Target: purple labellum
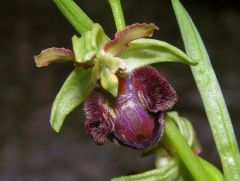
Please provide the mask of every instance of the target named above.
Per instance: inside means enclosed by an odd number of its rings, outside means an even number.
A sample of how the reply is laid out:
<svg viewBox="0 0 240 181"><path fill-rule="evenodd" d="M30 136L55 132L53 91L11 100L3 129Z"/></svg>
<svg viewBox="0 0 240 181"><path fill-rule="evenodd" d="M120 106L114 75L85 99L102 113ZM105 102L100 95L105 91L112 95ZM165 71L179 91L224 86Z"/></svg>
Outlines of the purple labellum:
<svg viewBox="0 0 240 181"><path fill-rule="evenodd" d="M123 79L119 79L119 94L117 98L113 98L112 96L102 93L94 92L86 102L84 106L84 111L86 116L85 127L87 134L91 135L96 144L103 144L108 137L111 140L115 140L120 144L136 149L144 149L155 144L160 138L163 132L164 115L163 111L164 111L172 107L176 101L176 93L168 82L158 72L155 68L149 67L143 67L135 70Z"/></svg>

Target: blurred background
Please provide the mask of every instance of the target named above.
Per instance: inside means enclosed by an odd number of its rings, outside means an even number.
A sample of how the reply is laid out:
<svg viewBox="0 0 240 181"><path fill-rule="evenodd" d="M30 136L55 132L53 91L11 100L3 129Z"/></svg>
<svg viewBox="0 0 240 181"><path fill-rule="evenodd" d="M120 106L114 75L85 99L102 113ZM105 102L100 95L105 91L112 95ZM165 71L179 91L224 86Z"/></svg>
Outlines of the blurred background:
<svg viewBox="0 0 240 181"><path fill-rule="evenodd" d="M71 48L71 38L76 32L60 13L52 1L46 0L37 1L23 0L0 0L0 75L1 79L0 88L0 177L0 181L75 181L79 180L86 181L105 181L117 176L140 172L154 167L154 156L141 158L141 152L118 146L108 143L102 146L96 146L89 137L84 134L82 108L80 107L68 117L60 133L56 134L51 128L49 121L51 106L55 96L66 78L73 68L71 63L52 65L46 68L36 68L33 57L43 49L54 46ZM200 31L209 53L229 109L233 122L238 140L240 140L240 110L240 90L239 77L240 63L239 59L240 43L240 4L230 0L203 0L199 1L187 0L183 2ZM201 101L188 67L184 65L165 63L157 66L162 73L166 76L177 91L180 98L175 108L181 115L186 116L191 120L196 130L203 148L202 156L220 167L220 163ZM153 22L161 28L155 37L175 45L183 50L183 46L170 1L166 0L122 0L127 24L138 22ZM109 36L113 37L115 31L114 24L110 9L106 0L75 0L91 18L102 25Z"/></svg>

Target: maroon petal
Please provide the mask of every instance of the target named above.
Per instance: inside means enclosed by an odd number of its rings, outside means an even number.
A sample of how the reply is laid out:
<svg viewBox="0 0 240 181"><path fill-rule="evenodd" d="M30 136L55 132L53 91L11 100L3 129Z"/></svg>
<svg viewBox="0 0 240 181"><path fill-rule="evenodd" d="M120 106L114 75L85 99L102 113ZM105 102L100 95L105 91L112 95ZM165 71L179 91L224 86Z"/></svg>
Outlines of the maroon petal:
<svg viewBox="0 0 240 181"><path fill-rule="evenodd" d="M104 143L109 135L111 130L111 126L110 122L111 118L109 116L105 107L104 106L104 97L101 93L95 92L94 92L85 103L84 106L84 111L86 118L85 122L84 124L86 133L92 137L95 143L100 145L104 144Z"/></svg>
<svg viewBox="0 0 240 181"><path fill-rule="evenodd" d="M173 107L177 100L177 95L174 89L173 88L163 76L159 73L157 69L156 69L152 67L148 66L146 67L142 67L137 69L133 71L131 78L131 80L137 93L138 97L142 103L146 105L146 106L151 112L166 111Z"/></svg>

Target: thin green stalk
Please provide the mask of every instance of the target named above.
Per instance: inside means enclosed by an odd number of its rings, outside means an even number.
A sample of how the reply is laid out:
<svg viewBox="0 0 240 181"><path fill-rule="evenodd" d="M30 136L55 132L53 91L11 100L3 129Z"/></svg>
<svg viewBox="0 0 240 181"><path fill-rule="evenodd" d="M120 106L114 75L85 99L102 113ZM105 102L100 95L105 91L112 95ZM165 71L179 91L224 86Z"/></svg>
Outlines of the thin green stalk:
<svg viewBox="0 0 240 181"><path fill-rule="evenodd" d="M209 180L208 176L206 172L202 166L199 160L195 154L193 152L187 143L184 137L182 136L177 127L173 121L170 117L166 116L165 134L169 140L174 146L179 157L183 162L188 169L191 174L196 181L202 181Z"/></svg>
<svg viewBox="0 0 240 181"><path fill-rule="evenodd" d="M201 165L202 165L208 174L208 175L211 180L218 181L224 181L224 178L222 173L213 165L207 161L200 157L198 157L198 161L199 160Z"/></svg>
<svg viewBox="0 0 240 181"><path fill-rule="evenodd" d="M238 147L233 128L227 108L217 79L215 73L213 69L207 52L200 36L189 15L181 4L178 0L172 0L173 7L177 18L178 23L184 43L186 51L189 57L193 59L197 59L200 63L196 66L192 66L191 70L198 88L205 108L212 132L221 160L223 168L225 180L229 181L240 180L240 156Z"/></svg>
<svg viewBox="0 0 240 181"><path fill-rule="evenodd" d="M121 3L120 0L108 0L109 3L111 7L114 18L115 23L116 25L117 31L119 31L126 27L124 16L122 9Z"/></svg>
<svg viewBox="0 0 240 181"><path fill-rule="evenodd" d="M93 23L93 22L83 11L73 0L53 0L54 2L62 13L66 18L73 26L80 35L92 29Z"/></svg>

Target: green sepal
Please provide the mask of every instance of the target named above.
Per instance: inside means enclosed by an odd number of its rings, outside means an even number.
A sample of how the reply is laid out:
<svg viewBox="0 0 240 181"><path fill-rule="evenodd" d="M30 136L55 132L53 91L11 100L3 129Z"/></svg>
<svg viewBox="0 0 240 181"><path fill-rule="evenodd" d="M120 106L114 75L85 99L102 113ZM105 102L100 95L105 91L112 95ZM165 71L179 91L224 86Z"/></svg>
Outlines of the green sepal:
<svg viewBox="0 0 240 181"><path fill-rule="evenodd" d="M79 38L75 35L72 38L72 42L75 59L77 63L85 63L89 61L93 60L93 58L97 56L97 55L101 50L103 45L108 39L103 29L100 25L96 23L96 24L93 25L93 28L85 33Z"/></svg>
<svg viewBox="0 0 240 181"><path fill-rule="evenodd" d="M130 71L136 68L151 64L163 62L179 62L184 63L190 65L195 65L198 63L197 62L191 59L183 52L179 49L174 46L162 41L151 39L139 39L129 43L129 46L127 50L120 53L118 57L120 58L126 63L128 71Z"/></svg>
<svg viewBox="0 0 240 181"><path fill-rule="evenodd" d="M106 67L102 67L101 74L101 86L115 97L117 96L118 92L118 83L119 85L118 77L112 72L111 72L109 68L105 66Z"/></svg>
<svg viewBox="0 0 240 181"><path fill-rule="evenodd" d="M95 81L92 80L92 69L88 69L86 70L82 68L75 68L66 80L63 85L56 97L53 104L51 112L50 122L53 129L57 132L59 132L66 117L69 113L70 113L86 99L91 93L95 87L96 85Z"/></svg>

